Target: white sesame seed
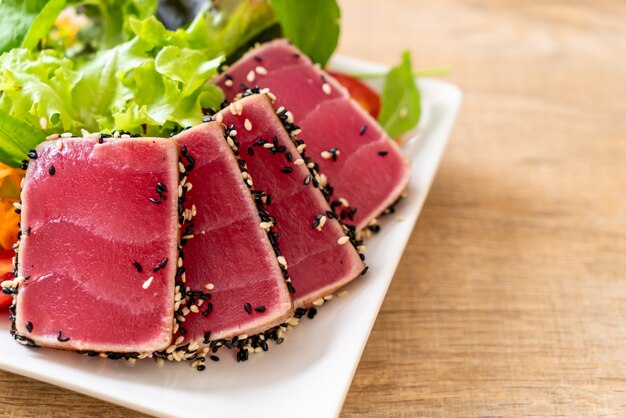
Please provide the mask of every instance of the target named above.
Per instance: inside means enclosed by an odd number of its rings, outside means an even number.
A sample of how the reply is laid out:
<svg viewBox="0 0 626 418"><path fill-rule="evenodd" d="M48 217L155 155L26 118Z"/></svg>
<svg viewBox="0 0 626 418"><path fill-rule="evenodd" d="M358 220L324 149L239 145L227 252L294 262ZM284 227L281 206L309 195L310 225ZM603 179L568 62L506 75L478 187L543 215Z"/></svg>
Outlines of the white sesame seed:
<svg viewBox="0 0 626 418"><path fill-rule="evenodd" d="M209 290L213 290L214 288L214 284L210 283L208 283L205 285L205 289Z"/></svg>
<svg viewBox="0 0 626 418"><path fill-rule="evenodd" d="M235 103L231 103L229 106L229 109L232 115L236 115L237 113L235 106Z"/></svg>
<svg viewBox="0 0 626 418"><path fill-rule="evenodd" d="M263 94L268 95L266 94L270 93L270 89L266 87L266 88L261 89L259 92L261 94Z"/></svg>
<svg viewBox="0 0 626 418"><path fill-rule="evenodd" d="M323 305L325 301L324 300L323 298L319 298L314 301L311 303L315 306L319 306Z"/></svg>
<svg viewBox="0 0 626 418"><path fill-rule="evenodd" d="M238 115L242 115L243 111L243 106L238 100L235 104L236 111Z"/></svg>
<svg viewBox="0 0 626 418"><path fill-rule="evenodd" d="M145 281L142 286L143 289L148 289L150 286L154 278L152 277L151 277Z"/></svg>
<svg viewBox="0 0 626 418"><path fill-rule="evenodd" d="M40 122L40 125L43 130L47 129L47 119L44 117L42 117L39 122Z"/></svg>
<svg viewBox="0 0 626 418"><path fill-rule="evenodd" d="M357 246L357 251L360 253L364 253L366 249L366 246L364 245L361 245Z"/></svg>
<svg viewBox="0 0 626 418"><path fill-rule="evenodd" d="M71 138L73 136L72 133L68 132L67 132L60 134L61 138Z"/></svg>
<svg viewBox="0 0 626 418"><path fill-rule="evenodd" d="M330 295L327 295L323 297L325 301L328 301L333 299L333 295L332 294L328 294Z"/></svg>
<svg viewBox="0 0 626 418"><path fill-rule="evenodd" d="M197 214L197 209L195 205L196 204L192 205L191 212L192 210L192 216L194 216L194 218Z"/></svg>
<svg viewBox="0 0 626 418"><path fill-rule="evenodd" d="M299 324L299 320L297 318L293 317L291 317L285 322L289 325L296 326Z"/></svg>
<svg viewBox="0 0 626 418"><path fill-rule="evenodd" d="M288 111L284 113L285 114L287 118L287 122L292 123L294 122L294 118L292 112Z"/></svg>
<svg viewBox="0 0 626 418"><path fill-rule="evenodd" d="M113 138L119 138L120 134L119 131L115 131L114 133L113 131Z"/></svg>
<svg viewBox="0 0 626 418"><path fill-rule="evenodd" d="M271 143L266 143L262 146L265 148L268 148L269 149L274 147L275 146Z"/></svg>
<svg viewBox="0 0 626 418"><path fill-rule="evenodd" d="M238 336L238 339L241 340L245 340L249 337L248 336L247 334L242 334Z"/></svg>
<svg viewBox="0 0 626 418"><path fill-rule="evenodd" d="M176 321L174 324L172 333L175 334L178 332L180 326L179 325Z"/></svg>
<svg viewBox="0 0 626 418"><path fill-rule="evenodd" d="M337 296L342 297L346 296L349 292L346 290L342 290L337 293Z"/></svg>
<svg viewBox="0 0 626 418"><path fill-rule="evenodd" d="M193 238L194 236L193 234L189 234L182 237L183 240L188 240Z"/></svg>
<svg viewBox="0 0 626 418"><path fill-rule="evenodd" d="M181 185L178 185L177 194L179 198L182 197L183 189Z"/></svg>
<svg viewBox="0 0 626 418"><path fill-rule="evenodd" d="M246 118L244 122L244 126L247 131L251 131L252 129L252 124L250 120Z"/></svg>
<svg viewBox="0 0 626 418"><path fill-rule="evenodd" d="M175 302L177 302L181 300L182 299L182 295L179 291L179 293L176 293L175 298Z"/></svg>
<svg viewBox="0 0 626 418"><path fill-rule="evenodd" d="M52 134L48 136L47 135L46 140L50 140L57 139L61 136L58 134Z"/></svg>
<svg viewBox="0 0 626 418"><path fill-rule="evenodd" d="M332 93L332 89L330 85L328 83L324 83L322 87L322 91L323 90L325 94L330 95Z"/></svg>
<svg viewBox="0 0 626 418"><path fill-rule="evenodd" d="M260 75L267 75L268 73L267 69L261 66L257 66L255 69L256 73Z"/></svg>
<svg viewBox="0 0 626 418"><path fill-rule="evenodd" d="M232 87L234 83L233 82L232 80L228 79L224 82L224 85L227 87Z"/></svg>
<svg viewBox="0 0 626 418"><path fill-rule="evenodd" d="M170 354L174 352L176 348L176 345L171 345L166 349L166 353Z"/></svg>
<svg viewBox="0 0 626 418"><path fill-rule="evenodd" d="M306 144L303 143L303 144L298 145L297 150L297 152L301 154L302 153L303 153L306 147Z"/></svg>
<svg viewBox="0 0 626 418"><path fill-rule="evenodd" d="M237 131L234 129L230 131L228 135L230 136L228 137L235 138L237 135Z"/></svg>
<svg viewBox="0 0 626 418"><path fill-rule="evenodd" d="M222 123L223 119L223 115L220 113L218 113L215 118L215 121L218 123Z"/></svg>
<svg viewBox="0 0 626 418"><path fill-rule="evenodd" d="M190 312L190 310L187 306L183 307L182 312L183 316L187 316Z"/></svg>
<svg viewBox="0 0 626 418"><path fill-rule="evenodd" d="M321 231L321 230L327 221L327 218L324 214L320 219L319 221L319 225L318 225L317 229Z"/></svg>
<svg viewBox="0 0 626 418"><path fill-rule="evenodd" d="M287 262L284 256L283 257L282 255L277 257L277 261L284 267L287 268Z"/></svg>
<svg viewBox="0 0 626 418"><path fill-rule="evenodd" d="M61 151L63 147L63 141L59 140L57 140L56 143L56 147L58 151Z"/></svg>
<svg viewBox="0 0 626 418"><path fill-rule="evenodd" d="M343 245L347 243L350 239L348 236L343 236L339 238L337 242L339 245Z"/></svg>
<svg viewBox="0 0 626 418"><path fill-rule="evenodd" d="M189 309L190 309L190 311L194 313L198 313L199 311L199 310L198 306L194 305L191 305Z"/></svg>
<svg viewBox="0 0 626 418"><path fill-rule="evenodd" d="M266 94L268 98L269 97L272 102L275 102L277 99L276 95L275 95L270 91L269 90Z"/></svg>
<svg viewBox="0 0 626 418"><path fill-rule="evenodd" d="M339 198L338 201L345 207L349 207L349 202L344 198Z"/></svg>
<svg viewBox="0 0 626 418"><path fill-rule="evenodd" d="M177 267L182 267L183 263L183 260L180 256L177 261Z"/></svg>
<svg viewBox="0 0 626 418"><path fill-rule="evenodd" d="M320 154L323 159L327 159L331 158L333 154L331 152L327 151L322 151Z"/></svg>
<svg viewBox="0 0 626 418"><path fill-rule="evenodd" d="M276 111L277 115L278 114L284 111L285 110L284 106L280 106Z"/></svg>
<svg viewBox="0 0 626 418"><path fill-rule="evenodd" d="M260 225L261 228L266 230L270 229L273 225L273 223L271 222L261 222Z"/></svg>
<svg viewBox="0 0 626 418"><path fill-rule="evenodd" d="M191 183L187 183L185 187L186 187L187 192L188 192L193 188L193 184Z"/></svg>
<svg viewBox="0 0 626 418"><path fill-rule="evenodd" d="M247 75L246 77L247 81L251 83L254 82L255 78L255 74L254 70L250 70Z"/></svg>
<svg viewBox="0 0 626 418"><path fill-rule="evenodd" d="M296 159L293 163L295 165L304 165L305 163L305 161L301 158Z"/></svg>
<svg viewBox="0 0 626 418"><path fill-rule="evenodd" d="M16 209L22 209L22 206L20 202L14 202L13 205Z"/></svg>
<svg viewBox="0 0 626 418"><path fill-rule="evenodd" d="M86 138L90 136L90 132L84 129L81 129L81 135L85 138Z"/></svg>

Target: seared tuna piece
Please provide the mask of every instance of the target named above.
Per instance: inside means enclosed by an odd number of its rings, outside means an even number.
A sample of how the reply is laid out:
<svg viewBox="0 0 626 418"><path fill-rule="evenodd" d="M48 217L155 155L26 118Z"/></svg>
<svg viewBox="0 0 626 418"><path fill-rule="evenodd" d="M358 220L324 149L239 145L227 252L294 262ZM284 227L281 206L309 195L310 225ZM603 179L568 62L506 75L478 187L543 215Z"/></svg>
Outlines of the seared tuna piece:
<svg viewBox="0 0 626 418"><path fill-rule="evenodd" d="M178 253L177 187L178 183L178 148L174 141L167 139L134 138L98 141L94 139L69 138L45 142L32 151L22 190L21 225L22 231L18 254L18 277L10 287L15 294L14 336L21 343L64 349L106 353L111 358L139 357L167 347L171 343L173 328L174 282Z"/></svg>
<svg viewBox="0 0 626 418"><path fill-rule="evenodd" d="M244 334L254 334L284 322L294 312L287 284L288 275L281 267L277 259L277 255L268 237L273 220L264 211L260 193L251 194L252 181L243 164L239 165L234 151L227 142L222 124L210 122L185 131L174 138L183 148L183 155L188 154L194 163L193 171L189 172L188 181L194 186L186 193L187 203L195 214L193 222L193 236L185 246L185 287L189 288L187 306L191 311L180 325L183 329L177 338L178 346L190 343L207 344L211 341L227 339Z"/></svg>
<svg viewBox="0 0 626 418"><path fill-rule="evenodd" d="M364 270L364 264L353 244L353 231L339 223L330 207L322 191L324 179L308 167L314 167L314 163L303 155L305 145L300 142L295 145L266 95L257 94L236 101L213 117L224 123L229 131L236 131L239 152L255 182L254 187L266 193L266 206L269 213L276 218L276 230L281 234L279 239L282 253L281 261L287 262L295 293L294 298L296 307L307 306L357 277ZM287 126L291 129L296 128L287 121Z"/></svg>
<svg viewBox="0 0 626 418"><path fill-rule="evenodd" d="M227 100L232 101L245 89L255 86L269 88L276 97L275 106L288 108L293 114L293 120L302 130L300 138L306 141L308 154L319 162L320 172L326 174L334 189L333 199L338 202L334 205L338 214L361 229L396 201L408 185L409 166L400 149L383 131L375 120L350 98L346 90L330 75L314 64L286 40L275 40L252 50L219 77L216 83L224 89Z"/></svg>

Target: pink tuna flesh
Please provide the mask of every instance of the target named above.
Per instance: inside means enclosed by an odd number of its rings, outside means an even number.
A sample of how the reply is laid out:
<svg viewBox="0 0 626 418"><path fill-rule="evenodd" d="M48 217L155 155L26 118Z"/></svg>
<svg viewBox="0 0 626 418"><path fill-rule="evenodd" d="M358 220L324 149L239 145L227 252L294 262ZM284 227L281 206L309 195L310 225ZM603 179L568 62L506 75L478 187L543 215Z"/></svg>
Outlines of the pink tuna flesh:
<svg viewBox="0 0 626 418"><path fill-rule="evenodd" d="M248 53L218 78L217 84L224 89L227 100L232 101L242 92L241 84L270 89L277 99L274 105L278 108L283 106L293 113L294 121L302 130L301 138L307 142L307 154L319 161L321 172L327 175L334 188L333 199L345 198L353 210L343 210L347 222L353 223L362 230L369 222L397 200L408 184L409 176L409 166L400 149L383 131L377 122L349 97L347 92L332 76L316 67L286 40L277 40L262 45ZM335 148L340 151L336 159L320 159L322 153ZM252 82L248 81L251 71L255 74ZM266 71L257 71L260 64Z"/></svg>
<svg viewBox="0 0 626 418"><path fill-rule="evenodd" d="M166 348L171 342L173 329L174 277L178 253L177 200L175 191L178 183L178 146L172 140L144 138L109 141L99 144L89 139L61 139L58 147L56 141L42 143L37 149L38 158L30 160L22 193L22 235L19 254L18 276L27 278L20 286L16 301L16 332L39 345L71 350L82 350L148 353ZM159 182L167 191L160 194L156 190Z"/></svg>
<svg viewBox="0 0 626 418"><path fill-rule="evenodd" d="M186 285L194 292L210 292L211 298L203 302L198 314L189 314L181 325L186 331L185 342L203 342L205 334L210 331L210 340L226 339L243 334L255 334L285 321L293 312L292 302L275 253L264 229L260 227L262 221L250 190L244 182L234 153L225 140L223 127L215 121L195 127L178 135L175 140L195 159L195 165L187 180L193 186L187 194L187 204L196 206L197 214L194 219L193 236L184 247L185 259Z"/></svg>
<svg viewBox="0 0 626 418"><path fill-rule="evenodd" d="M233 110L240 109L234 112L229 108L222 110L216 118L222 118L224 125L236 129L241 158L245 159L248 169L254 180L254 187L272 196L266 210L277 219L276 230L281 234L279 240L282 252L288 262L290 275L296 291L294 297L296 306L309 306L313 301L330 293L349 282L360 274L364 267L359 255L350 242L339 244L340 238L346 236L343 228L336 219L327 219L320 231L312 226L316 219L331 210L321 192L306 178L311 175L306 165L294 164L301 157L291 139L277 116L273 106L265 95L255 95L241 99L231 106ZM265 140L275 145L272 149L261 145L257 140Z"/></svg>

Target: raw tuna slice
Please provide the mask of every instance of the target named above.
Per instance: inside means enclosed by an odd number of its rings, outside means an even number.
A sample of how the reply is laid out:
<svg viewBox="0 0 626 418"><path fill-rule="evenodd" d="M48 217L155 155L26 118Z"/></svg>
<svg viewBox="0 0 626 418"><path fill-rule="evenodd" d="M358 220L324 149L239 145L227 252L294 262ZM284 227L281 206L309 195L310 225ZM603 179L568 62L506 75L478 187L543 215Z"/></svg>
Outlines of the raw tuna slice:
<svg viewBox="0 0 626 418"><path fill-rule="evenodd" d="M293 307L287 285L288 276L278 263L277 256L267 233L272 221L264 210L260 194L254 200L250 189L252 182L244 167L240 168L235 154L225 139L223 126L215 122L208 122L179 134L175 138L183 148L183 155L189 154L194 162L194 167L187 179L193 186L187 193L187 205L194 205L193 238L185 245L185 286L191 290L187 294L193 298L189 306L198 305L197 314L188 314L180 325L187 333L178 337L178 344L195 343L200 344L246 334L254 334L281 323L292 315ZM209 293L210 299L202 300L202 295Z"/></svg>
<svg viewBox="0 0 626 418"><path fill-rule="evenodd" d="M267 194L267 211L277 219L276 229L280 234L281 249L288 264L295 291L294 297L296 306L309 306L315 301L331 293L356 277L363 271L364 265L350 238L352 231L340 224L331 210L319 186L320 177L307 167L308 159L300 154L276 113L268 97L262 93L241 99L218 113L215 117L236 133L240 155L245 159L249 172L255 180L255 188L262 190ZM301 151L305 144L298 143Z"/></svg>
<svg viewBox="0 0 626 418"><path fill-rule="evenodd" d="M376 121L348 96L347 91L330 75L314 65L286 40L278 40L264 44L248 53L219 77L216 83L224 89L227 100L232 101L246 88L256 86L270 89L277 99L274 105L279 109L282 105L293 113L293 120L302 130L301 139L306 141L308 154L318 160L321 172L327 175L334 188L333 198L337 212L361 230L398 199L407 186L409 177L409 167L398 146L385 134ZM345 207L346 201L350 207Z"/></svg>
<svg viewBox="0 0 626 418"><path fill-rule="evenodd" d="M173 330L174 281L178 251L178 230L176 189L178 184L178 148L174 141L167 139L134 138L99 141L95 139L71 138L45 142L32 152L22 191L21 225L22 231L19 245L18 276L15 282L14 335L20 343L72 350L105 352L112 358L143 355L166 348L171 342Z"/></svg>

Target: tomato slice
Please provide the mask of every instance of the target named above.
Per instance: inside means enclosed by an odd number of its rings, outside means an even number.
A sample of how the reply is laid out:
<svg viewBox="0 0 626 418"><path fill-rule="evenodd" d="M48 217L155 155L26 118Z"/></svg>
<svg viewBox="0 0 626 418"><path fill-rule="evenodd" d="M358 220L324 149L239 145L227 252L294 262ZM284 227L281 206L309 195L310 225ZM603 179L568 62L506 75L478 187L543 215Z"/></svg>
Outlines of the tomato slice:
<svg viewBox="0 0 626 418"><path fill-rule="evenodd" d="M331 72L331 75L340 83L347 88L351 96L371 115L377 120L380 110L381 103L379 94L366 84L357 78L341 73Z"/></svg>
<svg viewBox="0 0 626 418"><path fill-rule="evenodd" d="M0 252L0 283L4 281L13 279L13 275L12 271L13 267L12 262L12 258L15 253L11 250L4 250ZM10 306L12 302L12 296L0 292L0 310L4 310Z"/></svg>

